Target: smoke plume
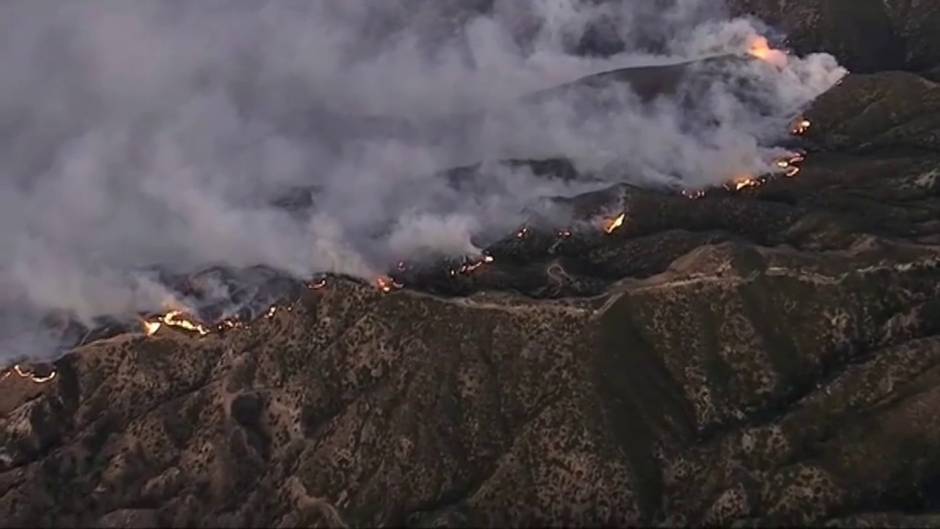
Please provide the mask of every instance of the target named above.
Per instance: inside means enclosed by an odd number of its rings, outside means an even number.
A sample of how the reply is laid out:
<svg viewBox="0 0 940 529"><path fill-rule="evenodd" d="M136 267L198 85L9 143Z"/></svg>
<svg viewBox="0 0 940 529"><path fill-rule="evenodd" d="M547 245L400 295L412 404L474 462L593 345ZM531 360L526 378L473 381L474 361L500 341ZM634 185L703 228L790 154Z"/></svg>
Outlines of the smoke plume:
<svg viewBox="0 0 940 529"><path fill-rule="evenodd" d="M727 17L714 1L485 0L123 1L43 2L12 0L0 4L0 275L0 359L47 350L48 344L36 338L39 316L59 310L86 322L103 315L125 315L164 308L174 299L155 277L153 270L192 271L211 265L271 267L302 278L326 270L371 277L404 257L476 254L479 234L513 230L526 209L545 197L569 196L620 182L652 186L702 188L741 175L771 172L790 119L845 73L831 56L779 57L769 61L726 60L691 64L693 80L657 97L644 97L622 82L548 90L589 75L627 67L673 64L744 53L770 31L757 20ZM551 178L499 160L565 157L591 179ZM442 171L484 161L472 182L456 184Z"/></svg>

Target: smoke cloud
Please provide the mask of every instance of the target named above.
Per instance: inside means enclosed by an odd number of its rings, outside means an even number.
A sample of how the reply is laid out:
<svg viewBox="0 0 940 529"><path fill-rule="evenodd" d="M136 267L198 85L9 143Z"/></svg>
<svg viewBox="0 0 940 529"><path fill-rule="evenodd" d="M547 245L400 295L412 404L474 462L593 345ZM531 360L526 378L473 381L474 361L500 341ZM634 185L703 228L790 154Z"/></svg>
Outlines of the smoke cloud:
<svg viewBox="0 0 940 529"><path fill-rule="evenodd" d="M188 271L211 265L243 266L264 265L301 277L328 271L373 277L401 258L478 253L479 234L511 230L523 221L523 212L546 197L568 196L622 182L653 186L701 188L737 176L771 171L789 120L845 73L831 56L783 57L783 64L732 59L687 65L691 80L657 97L645 97L623 83L572 85L567 90L540 92L592 74L626 67L675 64L748 51L760 35L775 36L756 19L730 19L710 0L640 2L584 0L458 0L150 1L41 2L13 0L0 4L0 278L0 360L47 349L28 323L51 311L62 311L88 323L95 317L161 309L174 299L151 272L156 269ZM565 157L591 179L551 178L499 160ZM472 182L455 182L441 171L484 161ZM295 200L311 202L311 207L284 207Z"/></svg>

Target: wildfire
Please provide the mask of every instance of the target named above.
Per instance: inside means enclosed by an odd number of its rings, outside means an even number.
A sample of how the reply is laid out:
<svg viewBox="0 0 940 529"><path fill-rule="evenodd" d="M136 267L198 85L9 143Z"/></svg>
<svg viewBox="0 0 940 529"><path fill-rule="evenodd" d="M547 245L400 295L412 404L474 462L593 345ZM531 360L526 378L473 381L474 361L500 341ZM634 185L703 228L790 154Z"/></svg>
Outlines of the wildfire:
<svg viewBox="0 0 940 529"><path fill-rule="evenodd" d="M234 319L228 319L219 323L216 327L218 331L222 331L230 329L239 328L243 328L246 326L241 322Z"/></svg>
<svg viewBox="0 0 940 529"><path fill-rule="evenodd" d="M751 177L746 177L734 181L730 186L736 191L740 191L747 188L752 187L758 187L763 183L760 179Z"/></svg>
<svg viewBox="0 0 940 529"><path fill-rule="evenodd" d="M162 327L162 323L158 321L141 321L145 335L148 336L153 336Z"/></svg>
<svg viewBox="0 0 940 529"><path fill-rule="evenodd" d="M32 372L24 369L19 366L21 365L14 365L13 370L17 375L23 378L27 378L36 383L43 383L48 382L54 379L57 374L55 370L51 371L48 375L44 376L39 376Z"/></svg>
<svg viewBox="0 0 940 529"><path fill-rule="evenodd" d="M804 119L799 119L791 128L791 134L798 136L802 136L809 130L812 125L811 121Z"/></svg>
<svg viewBox="0 0 940 529"><path fill-rule="evenodd" d="M491 255L483 255L481 259L477 261L469 261L462 264L459 268L450 270L450 274L453 278L458 274L468 274L474 271L484 265L494 262L495 260Z"/></svg>
<svg viewBox="0 0 940 529"><path fill-rule="evenodd" d="M786 53L772 48L765 37L755 37L751 43L747 53L753 57L772 64L780 68L785 67L788 61Z"/></svg>
<svg viewBox="0 0 940 529"><path fill-rule="evenodd" d="M805 157L801 154L793 154L790 158L778 160L776 163L777 167L785 170L784 173L786 177L795 177L801 170L798 164L804 161Z"/></svg>
<svg viewBox="0 0 940 529"><path fill-rule="evenodd" d="M173 310L167 313L159 319L159 322L165 325L185 330L191 332L195 332L202 336L208 335L210 331L205 327L199 323L187 318L181 311Z"/></svg>
<svg viewBox="0 0 940 529"><path fill-rule="evenodd" d="M623 225L626 217L625 213L621 213L618 217L609 221L604 228L605 233L611 234Z"/></svg>
<svg viewBox="0 0 940 529"><path fill-rule="evenodd" d="M376 284L379 290L383 293L389 293L394 290L399 289L404 287L404 285L396 282L391 278L387 276L381 276L376 279Z"/></svg>

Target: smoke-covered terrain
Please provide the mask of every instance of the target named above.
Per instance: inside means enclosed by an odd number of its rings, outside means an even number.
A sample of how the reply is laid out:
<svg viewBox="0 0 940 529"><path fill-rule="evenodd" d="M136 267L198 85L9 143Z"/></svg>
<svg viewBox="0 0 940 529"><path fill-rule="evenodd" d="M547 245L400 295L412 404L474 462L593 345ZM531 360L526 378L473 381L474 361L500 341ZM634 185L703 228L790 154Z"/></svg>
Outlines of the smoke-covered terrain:
<svg viewBox="0 0 940 529"><path fill-rule="evenodd" d="M706 0L404 0L131 2L0 2L0 202L0 527L926 527L940 524L940 35L940 3L920 0L727 0L727 13Z"/></svg>
<svg viewBox="0 0 940 529"><path fill-rule="evenodd" d="M398 262L480 254L483 247L519 226L550 197L568 197L625 182L663 190L700 189L743 177L775 172L791 122L807 104L845 74L830 55L747 54L775 36L756 19L731 17L706 0L637 3L570 0L465 2L373 1L241 2L3 2L0 9L0 249L0 358L52 354L41 319L53 311L89 324L101 316L125 317L187 304L161 280L161 273L189 273L209 266L248 267L261 265L298 278L329 271L372 279ZM632 67L680 64L680 73L644 92L617 79L553 88L593 74ZM566 158L581 177L565 179L499 161ZM441 176L446 170L486 162L470 184ZM565 211L542 211L566 224Z"/></svg>

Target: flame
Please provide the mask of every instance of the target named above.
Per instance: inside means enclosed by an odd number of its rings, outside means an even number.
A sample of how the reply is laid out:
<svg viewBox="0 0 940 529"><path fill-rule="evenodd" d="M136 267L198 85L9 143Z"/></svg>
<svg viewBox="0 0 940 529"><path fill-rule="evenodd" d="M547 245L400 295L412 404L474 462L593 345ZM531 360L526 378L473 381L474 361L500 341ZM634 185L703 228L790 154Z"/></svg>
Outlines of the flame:
<svg viewBox="0 0 940 529"><path fill-rule="evenodd" d="M619 216L614 219L609 221L604 228L605 233L612 234L616 230L622 226L625 220L625 213L621 213Z"/></svg>
<svg viewBox="0 0 940 529"><path fill-rule="evenodd" d="M804 118L800 118L791 128L791 134L798 136L802 136L810 129L812 125L811 121Z"/></svg>
<svg viewBox="0 0 940 529"><path fill-rule="evenodd" d="M228 319L219 323L216 327L218 331L223 331L228 329L239 328L243 328L245 327L242 322L235 319Z"/></svg>
<svg viewBox="0 0 940 529"><path fill-rule="evenodd" d="M312 289L313 290L317 290L323 288L327 285L327 280L324 278L314 282L308 283L308 288Z"/></svg>
<svg viewBox="0 0 940 529"><path fill-rule="evenodd" d="M566 228L567 229L563 229L556 232L557 237L565 239L569 238L573 235L572 234L571 230Z"/></svg>
<svg viewBox="0 0 940 529"><path fill-rule="evenodd" d="M23 378L27 378L36 383L43 383L48 382L52 380L56 377L57 373L54 369L51 373L45 376L38 376L34 373L23 369L18 365L14 365L13 370L17 375Z"/></svg>
<svg viewBox="0 0 940 529"><path fill-rule="evenodd" d="M32 382L37 383L43 383L48 382L52 380L56 377L57 373L56 371L52 371L50 374L44 377L39 377L33 374L30 378Z"/></svg>
<svg viewBox="0 0 940 529"><path fill-rule="evenodd" d="M209 330L199 323L187 318L181 311L174 310L167 313L160 318L160 322L168 326L177 328L192 332L195 332L202 336L209 334Z"/></svg>
<svg viewBox="0 0 940 529"><path fill-rule="evenodd" d="M394 290L403 288L405 286L403 284L395 282L393 279L387 276L381 276L376 279L376 284L379 290L383 293L389 293Z"/></svg>
<svg viewBox="0 0 940 529"><path fill-rule="evenodd" d="M758 187L763 183L760 179L751 177L746 177L739 179L735 180L732 184L734 191L740 191L746 188L751 187Z"/></svg>
<svg viewBox="0 0 940 529"><path fill-rule="evenodd" d="M269 319L273 317L276 313L277 309L277 306L271 306L268 310L265 315L265 317Z"/></svg>
<svg viewBox="0 0 940 529"><path fill-rule="evenodd" d="M787 56L785 52L778 50L772 48L765 37L759 36L753 39L750 44L747 53L751 56L774 65L781 68L785 67L788 62Z"/></svg>
<svg viewBox="0 0 940 529"><path fill-rule="evenodd" d="M788 177L795 177L802 169L797 165L801 163L805 160L804 155L798 153L791 155L789 158L777 160L776 165L781 169L785 169L784 174Z"/></svg>
<svg viewBox="0 0 940 529"><path fill-rule="evenodd" d="M162 323L158 321L141 321L145 335L148 336L153 336L162 327Z"/></svg>
<svg viewBox="0 0 940 529"><path fill-rule="evenodd" d="M475 261L466 262L456 269L450 269L449 273L451 277L454 277L458 274L469 274L485 264L493 263L496 259L489 255L483 255L480 260L473 262Z"/></svg>
<svg viewBox="0 0 940 529"><path fill-rule="evenodd" d="M516 234L516 237L521 240L521 239L525 239L529 234L529 229L525 226L524 226L520 228Z"/></svg>

